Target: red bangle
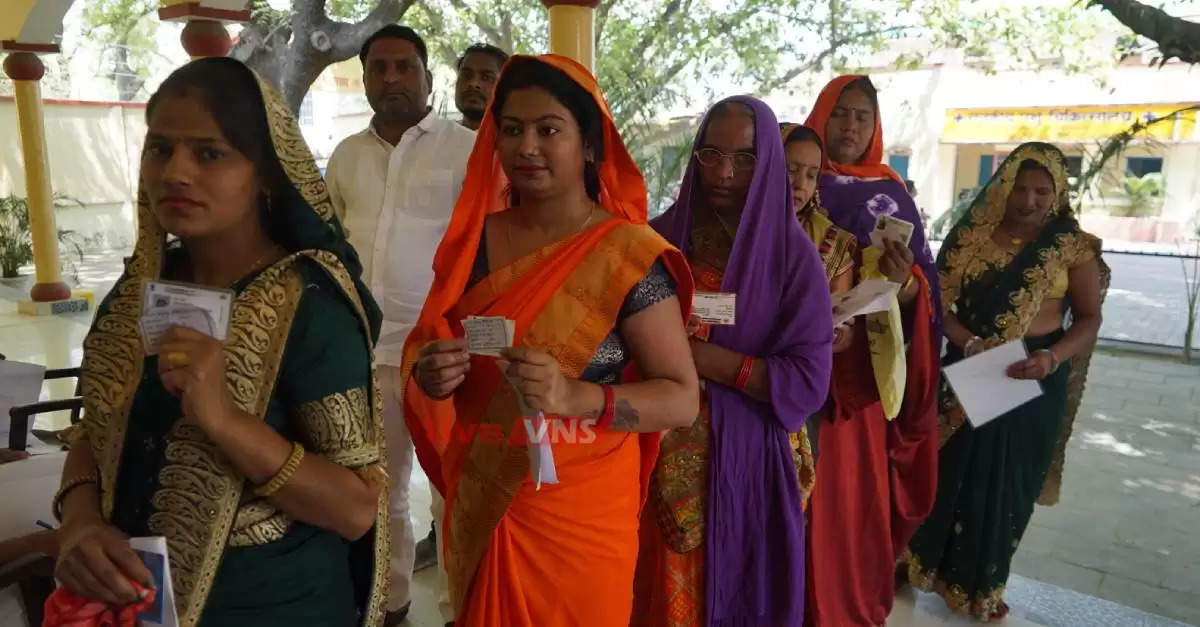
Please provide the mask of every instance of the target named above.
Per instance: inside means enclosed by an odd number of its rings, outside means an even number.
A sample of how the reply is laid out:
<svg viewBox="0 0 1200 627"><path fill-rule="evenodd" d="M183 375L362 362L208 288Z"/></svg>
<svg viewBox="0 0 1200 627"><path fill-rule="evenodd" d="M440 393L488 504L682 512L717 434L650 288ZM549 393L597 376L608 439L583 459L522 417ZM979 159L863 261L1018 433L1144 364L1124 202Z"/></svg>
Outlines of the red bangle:
<svg viewBox="0 0 1200 627"><path fill-rule="evenodd" d="M734 384L735 388L744 392L749 381L753 369L754 359L746 355L743 360Z"/></svg>
<svg viewBox="0 0 1200 627"><path fill-rule="evenodd" d="M600 384L604 397L604 406L603 411L595 425L598 428L609 428L615 420L615 394L612 386Z"/></svg>

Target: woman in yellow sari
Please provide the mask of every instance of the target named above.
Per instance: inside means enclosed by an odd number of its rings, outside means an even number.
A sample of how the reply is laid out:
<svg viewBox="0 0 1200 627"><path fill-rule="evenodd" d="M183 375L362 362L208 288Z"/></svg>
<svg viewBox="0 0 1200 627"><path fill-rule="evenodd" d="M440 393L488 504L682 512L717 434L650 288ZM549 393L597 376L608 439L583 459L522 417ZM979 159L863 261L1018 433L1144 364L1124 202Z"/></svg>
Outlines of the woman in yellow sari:
<svg viewBox="0 0 1200 627"><path fill-rule="evenodd" d="M418 324L408 339L403 367L406 413L421 464L447 500L442 549L457 626L627 625L630 617L639 517L661 430L691 423L697 413L698 383L683 325L693 289L683 256L646 225L646 193L643 179L621 141L595 80L582 66L561 56L514 56L504 67L469 161L467 180L434 262L435 280ZM469 316L495 316L512 321L512 348L503 353L507 362L466 352L462 323ZM548 438L529 438L531 418L549 416ZM555 473L531 477L531 453Z"/></svg>

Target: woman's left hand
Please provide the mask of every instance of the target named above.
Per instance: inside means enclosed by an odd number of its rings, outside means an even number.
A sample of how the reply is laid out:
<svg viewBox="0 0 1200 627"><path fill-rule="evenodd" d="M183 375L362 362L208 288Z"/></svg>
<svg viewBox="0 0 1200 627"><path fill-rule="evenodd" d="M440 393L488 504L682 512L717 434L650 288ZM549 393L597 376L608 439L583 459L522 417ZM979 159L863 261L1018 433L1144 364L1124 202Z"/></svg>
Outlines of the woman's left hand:
<svg viewBox="0 0 1200 627"><path fill-rule="evenodd" d="M165 389L174 396L180 398L184 417L202 426L211 425L229 414L234 405L226 383L226 367L223 343L205 334L183 327L173 327L164 335L159 349L158 370Z"/></svg>
<svg viewBox="0 0 1200 627"><path fill-rule="evenodd" d="M571 405L573 382L562 374L558 362L548 354L530 348L507 348L501 355L511 362L507 370L508 375L517 379L516 386L528 407L545 413L566 416L576 415Z"/></svg>
<svg viewBox="0 0 1200 627"><path fill-rule="evenodd" d="M895 240L884 240L883 253L878 262L879 270L891 281L903 285L908 279L911 274L914 257L912 251L905 245Z"/></svg>
<svg viewBox="0 0 1200 627"><path fill-rule="evenodd" d="M1054 359L1047 351L1038 351L1026 359L1009 366L1006 372L1010 378L1040 380L1050 375L1054 368Z"/></svg>

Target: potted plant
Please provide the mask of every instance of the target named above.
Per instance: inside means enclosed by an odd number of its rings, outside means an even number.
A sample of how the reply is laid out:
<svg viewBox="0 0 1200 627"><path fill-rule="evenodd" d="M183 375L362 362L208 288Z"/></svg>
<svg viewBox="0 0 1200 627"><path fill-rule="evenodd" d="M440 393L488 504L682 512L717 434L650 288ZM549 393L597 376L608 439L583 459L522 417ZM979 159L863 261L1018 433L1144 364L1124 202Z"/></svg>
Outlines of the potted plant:
<svg viewBox="0 0 1200 627"><path fill-rule="evenodd" d="M32 237L27 199L11 195L0 199L0 278L18 278L20 268L33 260ZM59 242L70 251L71 256L64 256L64 268L70 269L72 275L77 260L81 263L83 256L83 250L74 231L58 229ZM72 204L83 205L77 201L72 200L62 195L55 195L55 207Z"/></svg>

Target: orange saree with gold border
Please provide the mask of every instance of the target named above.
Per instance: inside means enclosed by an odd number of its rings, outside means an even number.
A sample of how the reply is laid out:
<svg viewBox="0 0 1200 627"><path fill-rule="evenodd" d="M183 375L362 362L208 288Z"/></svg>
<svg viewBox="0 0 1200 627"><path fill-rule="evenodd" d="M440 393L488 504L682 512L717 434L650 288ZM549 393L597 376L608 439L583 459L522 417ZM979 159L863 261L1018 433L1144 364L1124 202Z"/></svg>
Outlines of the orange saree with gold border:
<svg viewBox="0 0 1200 627"><path fill-rule="evenodd" d="M661 260L677 282L681 321L690 305L692 284L684 257L646 224L644 181L622 143L593 78L582 67L563 57L544 55L536 59L557 68L592 93L605 115L605 160L598 165L601 182L600 204L612 217L572 237L540 249L467 285L487 215L507 209L503 192L506 182L494 155L495 127L489 111L485 117L470 160L464 190L434 262L435 280L419 322L407 341L401 376L405 385L405 415L423 468L446 499L446 520L439 538L457 626L629 625L638 547L638 519L658 450L659 436L591 428L574 420L550 417L551 445L559 483L538 487L531 482L528 440L516 396L491 357L473 356L470 371L451 399L436 401L427 397L410 377L421 346L432 340L463 336L461 322L467 315L502 316L515 322L515 345L542 351L556 358L565 377L579 378L607 334L617 325L619 312L629 291ZM621 381L637 377L631 366Z"/></svg>

